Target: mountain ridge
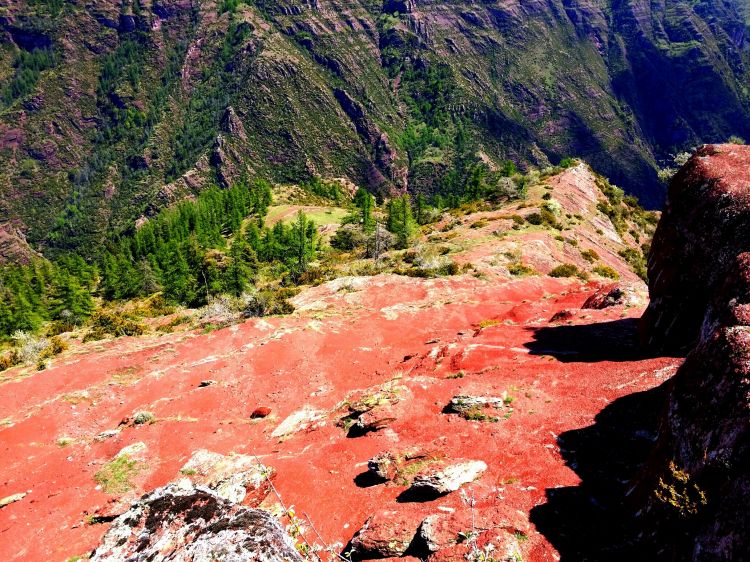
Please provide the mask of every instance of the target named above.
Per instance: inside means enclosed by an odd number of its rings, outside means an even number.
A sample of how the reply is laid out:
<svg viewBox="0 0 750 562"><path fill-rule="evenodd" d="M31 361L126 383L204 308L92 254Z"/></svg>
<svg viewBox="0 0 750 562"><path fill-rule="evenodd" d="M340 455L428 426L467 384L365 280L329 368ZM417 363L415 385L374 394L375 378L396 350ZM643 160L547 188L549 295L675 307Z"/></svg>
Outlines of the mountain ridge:
<svg viewBox="0 0 750 562"><path fill-rule="evenodd" d="M750 57L741 3L667 1L653 6L639 1L438 2L430 1L199 2L184 0L123 3L122 8L103 1L13 0L0 13L0 78L23 91L0 108L1 217L21 229L34 247L50 250L91 249L172 200L195 194L210 183L229 183L246 173L279 181L299 181L313 176L343 177L383 194L408 190L413 193L460 192L475 166L501 167L506 159L520 166L544 166L568 156L580 156L653 208L664 196L655 169L669 154L703 142L724 140L731 135L750 136L750 104L746 87ZM224 125L229 110L244 131L236 135ZM22 61L28 54L50 51L53 57ZM24 86L19 77L26 63L30 82Z"/></svg>

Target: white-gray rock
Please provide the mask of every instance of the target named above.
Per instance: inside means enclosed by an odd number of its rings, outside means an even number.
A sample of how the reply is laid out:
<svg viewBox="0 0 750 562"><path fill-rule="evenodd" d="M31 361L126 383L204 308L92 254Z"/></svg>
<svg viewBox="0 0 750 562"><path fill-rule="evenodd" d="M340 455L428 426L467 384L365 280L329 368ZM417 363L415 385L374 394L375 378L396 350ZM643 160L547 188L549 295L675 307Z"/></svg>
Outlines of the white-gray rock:
<svg viewBox="0 0 750 562"><path fill-rule="evenodd" d="M505 405L503 397L480 396L458 395L451 399L450 408L452 411L460 413L479 408L489 408L502 409Z"/></svg>
<svg viewBox="0 0 750 562"><path fill-rule="evenodd" d="M475 480L487 469L487 465L482 461L465 461L443 467L438 471L418 475L414 479L412 483L411 489L417 492L441 495L456 491L463 485L471 482Z"/></svg>
<svg viewBox="0 0 750 562"><path fill-rule="evenodd" d="M184 479L176 483L155 490L145 496L114 521L91 558L91 562L164 562L210 562L220 560L224 562L303 562L292 540L274 517L265 511L243 507L222 498L208 488L195 485Z"/></svg>
<svg viewBox="0 0 750 562"><path fill-rule="evenodd" d="M258 490L270 479L273 469L259 462L255 456L236 454L224 455L206 450L198 450L182 468L181 474L191 479L195 484L209 487L217 493L220 497L236 503L241 503L246 497L248 490Z"/></svg>

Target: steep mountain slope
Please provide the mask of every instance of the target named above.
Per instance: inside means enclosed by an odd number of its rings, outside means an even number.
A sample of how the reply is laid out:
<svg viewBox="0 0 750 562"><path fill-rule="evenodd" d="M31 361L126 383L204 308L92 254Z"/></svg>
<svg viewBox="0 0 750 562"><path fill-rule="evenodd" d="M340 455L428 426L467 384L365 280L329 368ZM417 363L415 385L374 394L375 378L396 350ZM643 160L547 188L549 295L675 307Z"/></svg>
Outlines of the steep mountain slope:
<svg viewBox="0 0 750 562"><path fill-rule="evenodd" d="M299 180L309 176L344 177L377 191L460 192L478 161L498 169L506 158L520 165L548 163L570 155L579 156L653 206L663 197L654 166L669 153L703 141L723 140L731 135L750 136L750 108L747 87L750 64L745 6L740 0L721 2L674 0L541 1L291 0L254 2L179 0L107 2L100 0L10 0L0 10L0 78L3 87L0 118L0 221L12 221L33 245L43 248L97 247L111 231L129 228L140 215L198 190L209 182L228 183L245 173L281 180ZM14 247L24 246L23 236L16 236Z"/></svg>

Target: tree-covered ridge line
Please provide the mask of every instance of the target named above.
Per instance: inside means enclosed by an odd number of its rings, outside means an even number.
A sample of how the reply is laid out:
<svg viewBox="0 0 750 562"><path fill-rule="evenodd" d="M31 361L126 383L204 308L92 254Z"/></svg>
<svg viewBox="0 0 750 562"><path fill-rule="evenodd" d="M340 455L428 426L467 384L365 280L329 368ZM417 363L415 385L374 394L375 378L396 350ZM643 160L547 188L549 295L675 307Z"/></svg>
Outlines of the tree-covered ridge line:
<svg viewBox="0 0 750 562"><path fill-rule="evenodd" d="M76 253L64 253L52 260L39 259L30 264L0 267L0 293L3 305L0 311L0 337L7 337L19 330L35 332L46 322L55 323L54 332L64 331L81 325L93 314L97 297L104 302L115 302L161 294L167 303L196 307L204 306L212 296L221 294L239 296L255 283L261 268L273 264L273 280L287 287L305 283L304 276L322 246L314 224L301 212L290 225L280 221L270 227L265 225L265 218L272 201L272 188L268 180L241 181L229 188L210 187L193 200L182 201L115 238L88 261ZM353 200L335 183L315 177L299 188L315 197L353 209L330 244L340 251L348 251L362 247L368 257L376 257L392 248L408 248L421 225L435 219L438 209L456 207L468 201L483 199L495 200L522 195L526 179L522 176L509 177L510 168L501 174L507 181L500 186L495 180L486 181L494 174L485 168L476 168L463 193L428 199L422 195L393 197L379 212L375 196L360 188Z"/></svg>
<svg viewBox="0 0 750 562"><path fill-rule="evenodd" d="M510 159L523 169L553 164L569 153L580 156L654 206L663 187L656 173L669 155L734 134L749 137L746 84L748 52L735 46L736 35L725 33L746 19L739 1L717 3L677 2L681 10L655 3L644 8L647 18L630 18L631 4L578 7L573 19L561 0L502 18L492 4L472 2L422 3L368 1L303 3L292 11L283 2L231 0L216 2L74 2L63 0L10 0L2 6L0 60L0 127L15 131L0 167L1 214L15 223L34 247L46 249L49 256L73 250L90 257L105 240L164 202L163 192L194 196L215 178L230 186L245 169L279 183L307 182L314 173L343 178L385 196L396 188L416 194L460 194L484 161L499 169ZM662 21L666 34L651 36L646 21ZM593 38L609 37L618 49L603 49ZM235 119L229 128L221 121L230 109ZM569 67L571 53L585 64ZM523 16L526 25L510 24Z"/></svg>
<svg viewBox="0 0 750 562"><path fill-rule="evenodd" d="M315 225L301 211L291 225L280 221L271 227L265 226L265 218L272 199L271 184L263 179L250 182L241 182L227 190L212 186L193 200L182 201L109 243L90 264L76 253L65 254L53 260L38 259L27 265L10 265L0 268L0 337L8 337L18 330L36 332L46 321L55 324L53 331L64 331L82 325L95 309L94 298L101 298L103 302L122 301L161 293L168 303L196 307L205 305L210 297L221 294L239 296L255 281L261 266L275 263L273 275L283 284L296 285L315 257L320 245ZM315 196L341 202L345 197L335 185L316 179L301 186ZM360 228L369 232L374 224L371 217L375 202L373 196L361 189L354 204L365 207L366 218ZM409 236L414 233L409 222Z"/></svg>

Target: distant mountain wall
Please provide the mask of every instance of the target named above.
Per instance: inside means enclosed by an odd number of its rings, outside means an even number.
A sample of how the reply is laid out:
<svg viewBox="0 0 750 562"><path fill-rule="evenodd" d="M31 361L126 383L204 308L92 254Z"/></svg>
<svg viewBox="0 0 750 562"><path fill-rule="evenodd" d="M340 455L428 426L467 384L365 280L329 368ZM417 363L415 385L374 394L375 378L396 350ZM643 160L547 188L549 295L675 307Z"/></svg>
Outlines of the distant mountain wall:
<svg viewBox="0 0 750 562"><path fill-rule="evenodd" d="M0 222L12 220L38 249L96 248L112 233L131 227L137 218L213 183L228 184L245 175L260 175L281 181L297 181L312 176L345 177L376 192L460 192L480 161L492 170L511 160L519 166L552 164L567 156L579 156L650 206L660 206L665 192L655 171L674 152L737 135L750 138L750 53L747 8L742 1L548 0L445 1L425 0L257 0L253 2L184 0L8 0L0 10Z"/></svg>

